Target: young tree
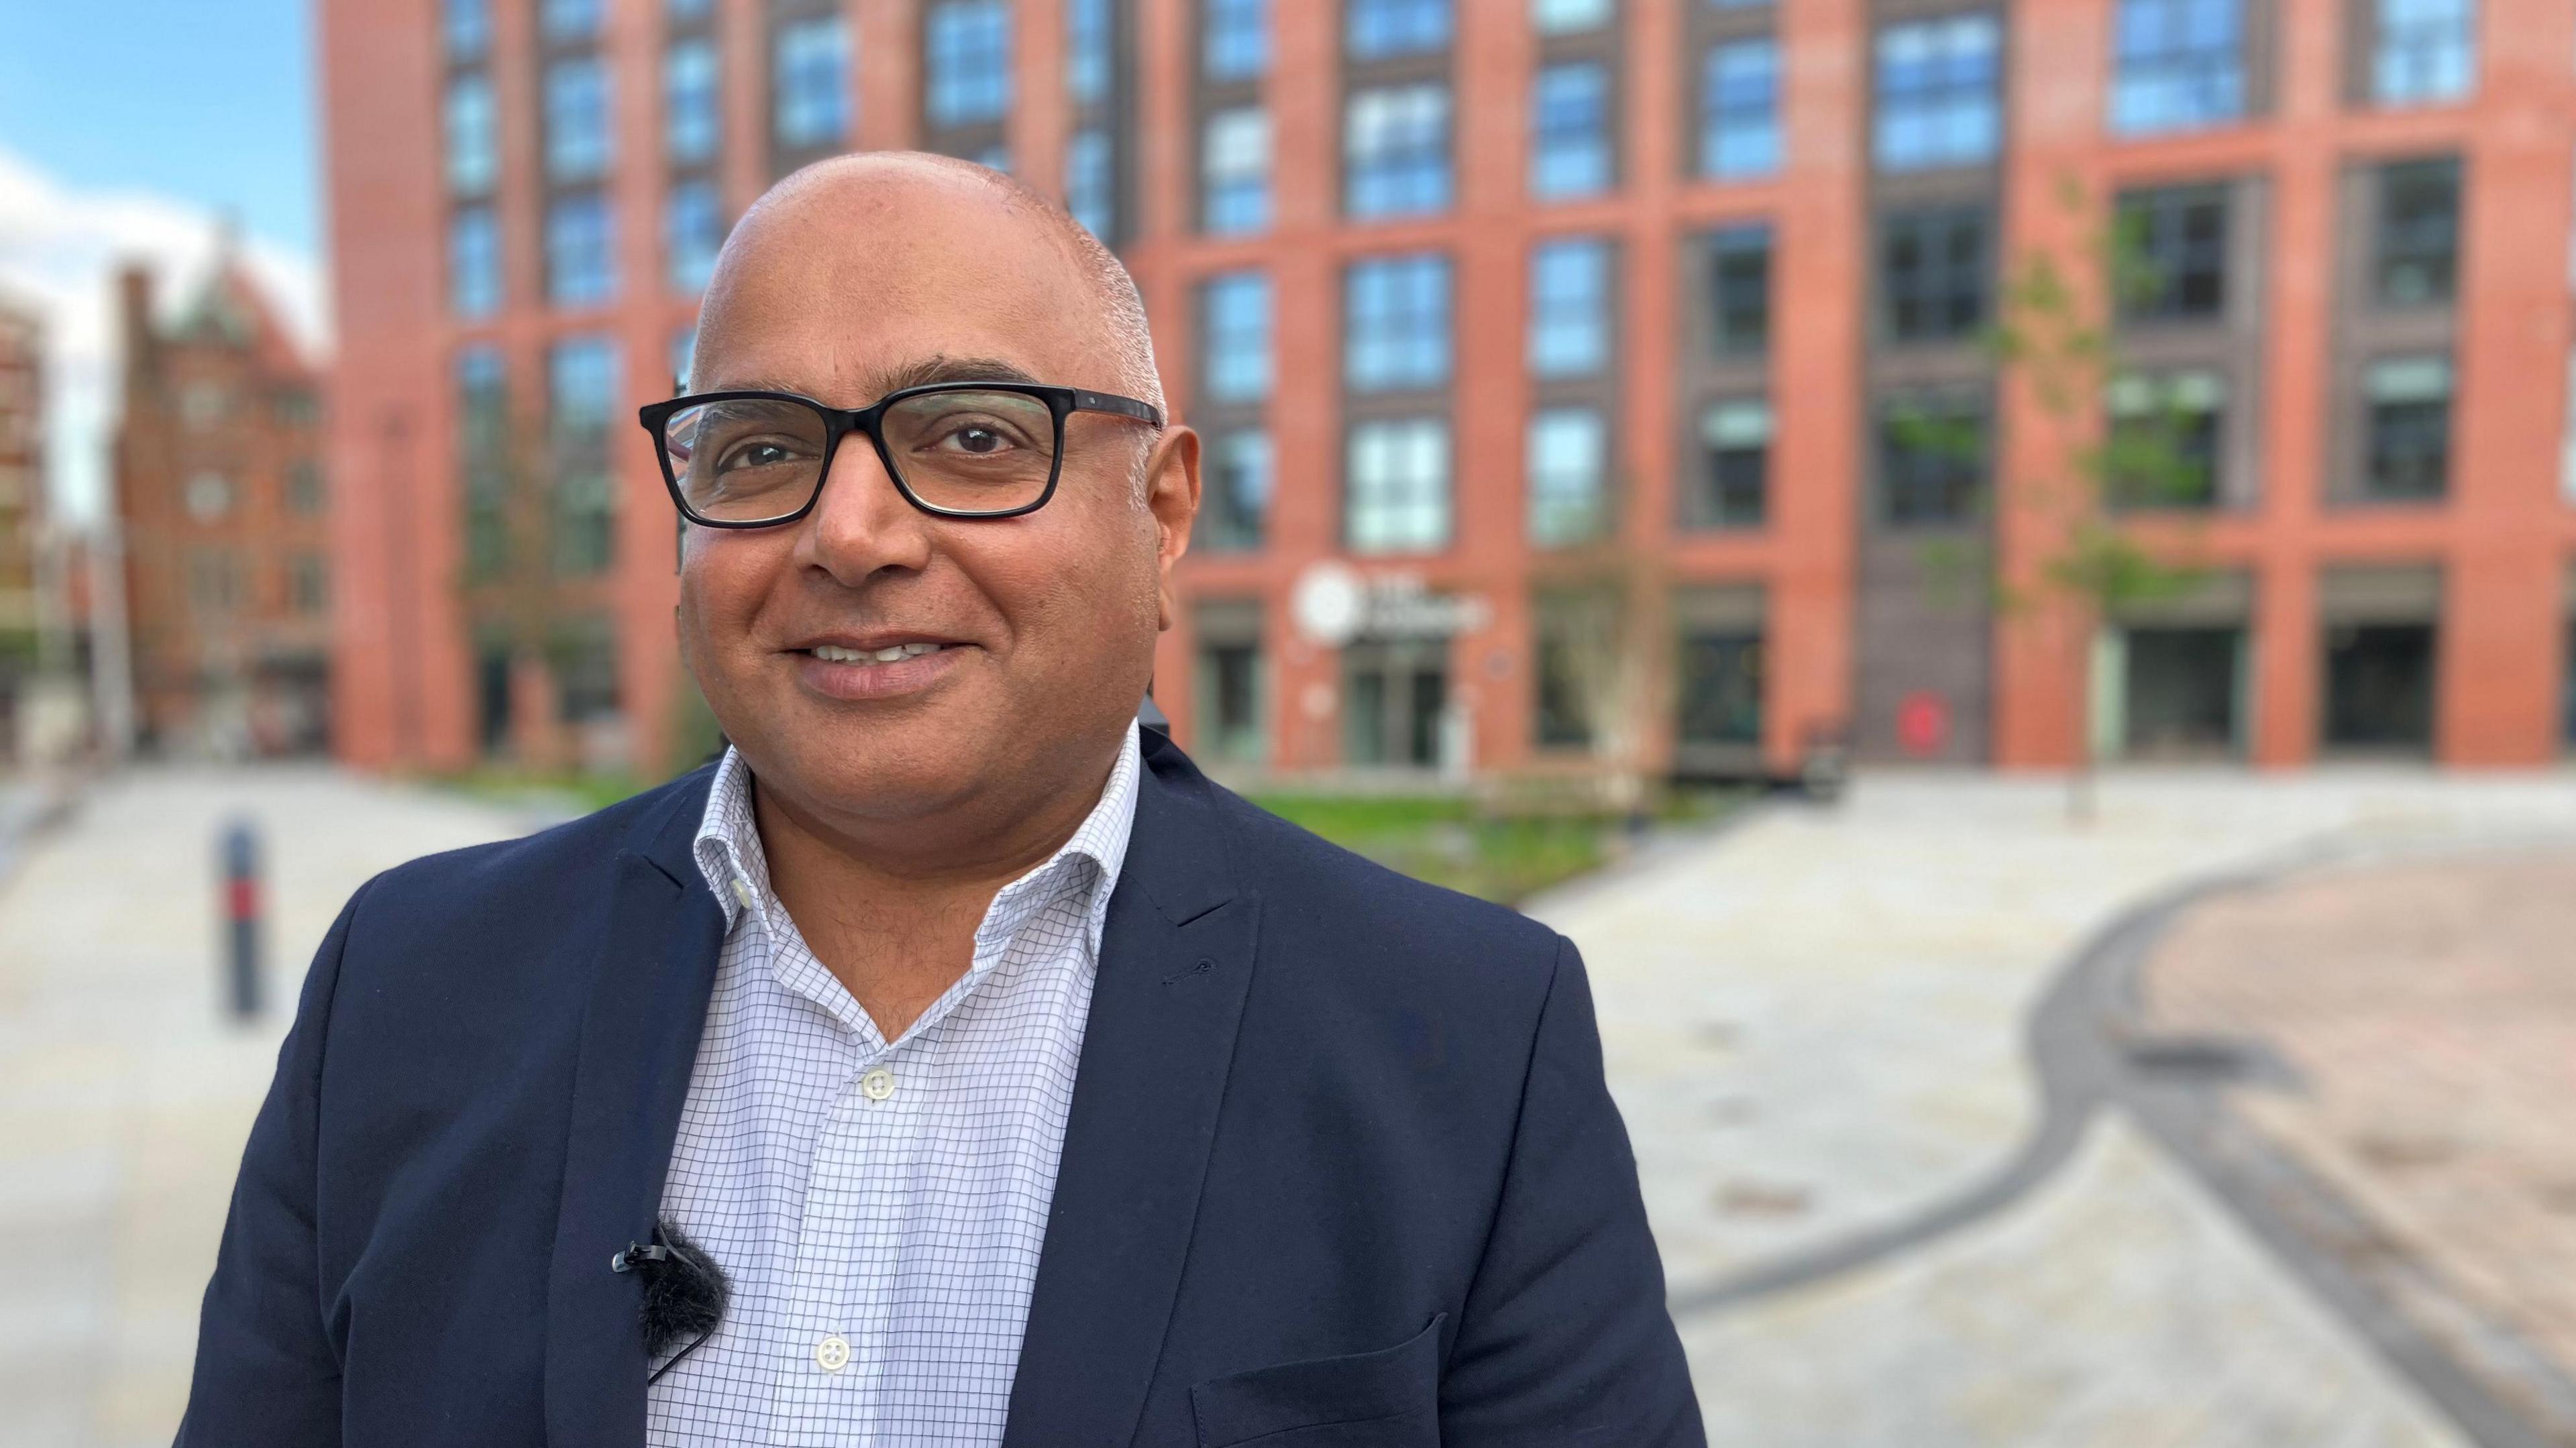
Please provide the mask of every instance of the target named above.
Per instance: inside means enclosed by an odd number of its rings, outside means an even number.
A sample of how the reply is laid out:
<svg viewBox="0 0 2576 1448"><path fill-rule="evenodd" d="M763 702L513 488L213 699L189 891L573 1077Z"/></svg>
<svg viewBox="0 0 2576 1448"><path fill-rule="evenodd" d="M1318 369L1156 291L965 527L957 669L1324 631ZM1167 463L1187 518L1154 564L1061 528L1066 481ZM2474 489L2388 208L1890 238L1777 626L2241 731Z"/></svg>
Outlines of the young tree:
<svg viewBox="0 0 2576 1448"><path fill-rule="evenodd" d="M2090 678L2096 637L2104 624L2139 606L2188 593L2205 574L2191 559L2145 546L2120 516L2134 509L2211 503L2213 472L2204 450L2208 412L2186 394L2136 373L2121 355L2116 321L2127 306L2156 294L2168 282L2134 231L2112 222L2101 225L2071 259L2045 250L2022 259L2007 273L1986 343L2001 384L2019 380L2060 449L2063 465L2046 473L2016 476L2003 494L2003 506L2019 510L2046 544L2024 579L1993 576L1997 613L2026 625L2044 613L2070 618L2076 693L2077 755L2069 780L2068 815L2079 822L2092 818L2097 764ZM1986 451L1984 436L1942 419L1911 418L1898 421L1905 445L1955 454ZM2059 184L2059 203L2078 214L2092 209L2084 188L2069 179ZM1936 579L1961 574L1957 559L1936 556L1931 569Z"/></svg>

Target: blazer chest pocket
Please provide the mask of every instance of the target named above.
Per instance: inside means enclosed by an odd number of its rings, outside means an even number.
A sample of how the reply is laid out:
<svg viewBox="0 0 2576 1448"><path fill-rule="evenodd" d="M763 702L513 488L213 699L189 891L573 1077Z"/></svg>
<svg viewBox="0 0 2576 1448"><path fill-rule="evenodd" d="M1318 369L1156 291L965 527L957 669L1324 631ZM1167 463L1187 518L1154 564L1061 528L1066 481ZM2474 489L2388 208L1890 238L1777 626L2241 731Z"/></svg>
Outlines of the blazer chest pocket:
<svg viewBox="0 0 2576 1448"><path fill-rule="evenodd" d="M1276 1365L1220 1376L1193 1385L1190 1394L1201 1448L1438 1448L1439 1335L1446 1316L1441 1313L1409 1341L1379 1351Z"/></svg>

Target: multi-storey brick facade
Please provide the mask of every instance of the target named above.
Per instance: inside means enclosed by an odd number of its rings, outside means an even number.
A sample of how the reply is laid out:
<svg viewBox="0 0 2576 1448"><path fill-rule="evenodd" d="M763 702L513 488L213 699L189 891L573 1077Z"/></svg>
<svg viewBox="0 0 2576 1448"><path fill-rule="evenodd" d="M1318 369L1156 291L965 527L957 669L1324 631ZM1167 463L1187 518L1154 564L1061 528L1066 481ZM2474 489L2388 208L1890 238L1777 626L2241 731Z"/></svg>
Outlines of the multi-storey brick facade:
<svg viewBox="0 0 2576 1448"><path fill-rule="evenodd" d="M630 406L669 387L722 226L785 169L843 148L927 147L999 162L1068 202L1124 255L1145 293L1174 410L1208 434L1209 501L1155 692L1184 740L1243 765L1541 767L1608 754L1691 770L1789 769L1820 733L1847 733L1865 754L2053 766L2093 740L2111 754L2232 756L2274 765L2390 747L2467 765L2541 762L2568 744L2571 162L2576 162L2576 12L2559 0L864 0L403 0L323 19L341 349L334 423L340 750L353 760L447 765L576 733L597 758L666 761L685 687L670 639L672 521ZM2044 574L2066 521L2026 502L2077 466L2094 428L2150 412L2183 418L2198 482L2122 526L2209 569L2195 590L2096 621L2065 605L1998 607ZM2111 232L2134 238L2162 282L2121 302L2107 420L2054 426L2029 376L1984 345L2007 284L2034 256L2078 257ZM1923 446L1923 418L1966 446Z"/></svg>
<svg viewBox="0 0 2576 1448"><path fill-rule="evenodd" d="M0 301L0 764L13 760L18 752L18 722L37 660L44 607L39 598L39 553L44 516L42 327L31 312Z"/></svg>
<svg viewBox="0 0 2576 1448"><path fill-rule="evenodd" d="M320 750L328 741L331 582L320 376L243 271L226 261L170 323L157 316L150 274L132 267L118 277L124 373L114 460L114 499L122 545L138 741L146 748L179 754L274 755Z"/></svg>

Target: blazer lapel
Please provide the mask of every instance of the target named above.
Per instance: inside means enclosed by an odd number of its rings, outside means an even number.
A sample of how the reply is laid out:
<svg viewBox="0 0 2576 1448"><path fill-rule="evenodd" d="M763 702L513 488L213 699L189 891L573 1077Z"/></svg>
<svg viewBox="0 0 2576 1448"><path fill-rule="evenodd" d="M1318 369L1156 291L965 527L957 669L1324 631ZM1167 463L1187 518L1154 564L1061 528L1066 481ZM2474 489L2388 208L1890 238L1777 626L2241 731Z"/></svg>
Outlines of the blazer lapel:
<svg viewBox="0 0 2576 1448"><path fill-rule="evenodd" d="M1173 1311L1255 955L1259 901L1234 887L1206 784L1167 738L1148 731L1132 841L1109 910L1054 1196L1013 1391L1003 1448L1078 1448L1127 1443L1134 1434Z"/></svg>
<svg viewBox="0 0 2576 1448"><path fill-rule="evenodd" d="M611 1272L610 1257L630 1241L649 1240L700 1037L725 927L722 910L697 874L689 849L707 796L704 783L675 793L662 812L647 820L615 861L613 895L589 989L574 1081L559 1214L547 1294L546 1415L549 1444L631 1448L644 1442L646 1366L639 1325L640 1288L633 1276Z"/></svg>

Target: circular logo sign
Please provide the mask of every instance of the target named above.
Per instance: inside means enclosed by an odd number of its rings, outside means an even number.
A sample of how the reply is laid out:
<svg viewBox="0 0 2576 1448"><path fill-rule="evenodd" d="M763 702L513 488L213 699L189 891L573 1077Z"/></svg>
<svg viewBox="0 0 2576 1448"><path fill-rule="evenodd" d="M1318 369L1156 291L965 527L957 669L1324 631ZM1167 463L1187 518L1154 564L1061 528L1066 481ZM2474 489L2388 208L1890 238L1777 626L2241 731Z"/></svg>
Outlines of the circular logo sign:
<svg viewBox="0 0 2576 1448"><path fill-rule="evenodd" d="M1312 564L1295 583L1290 600L1292 620L1302 636L1319 647L1340 648L1357 636L1365 617L1367 602L1363 582L1351 568L1329 559Z"/></svg>

